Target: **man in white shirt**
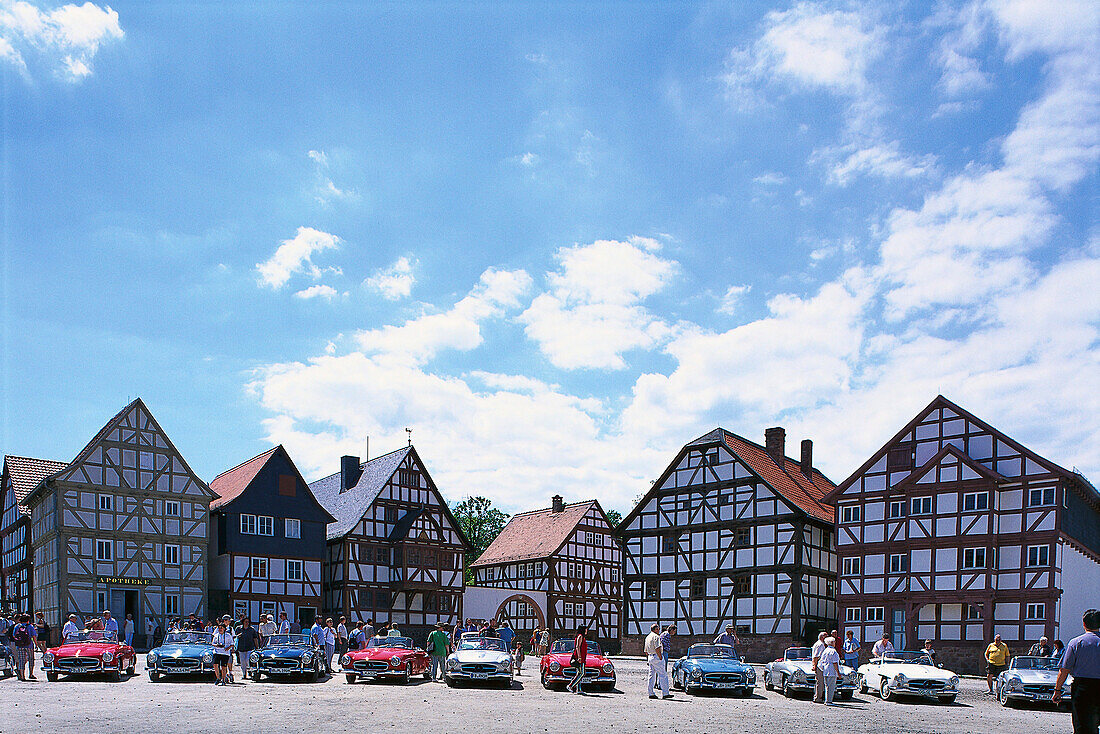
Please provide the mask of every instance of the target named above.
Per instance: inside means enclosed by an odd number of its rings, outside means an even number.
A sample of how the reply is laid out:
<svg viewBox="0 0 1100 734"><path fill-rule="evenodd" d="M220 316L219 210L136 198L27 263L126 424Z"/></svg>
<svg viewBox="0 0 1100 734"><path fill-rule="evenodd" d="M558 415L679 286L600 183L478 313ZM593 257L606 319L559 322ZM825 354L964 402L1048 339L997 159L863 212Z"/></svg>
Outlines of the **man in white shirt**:
<svg viewBox="0 0 1100 734"><path fill-rule="evenodd" d="M888 633L884 633L881 638L873 647L873 658L881 658L887 653L894 652L894 648L890 640Z"/></svg>
<svg viewBox="0 0 1100 734"><path fill-rule="evenodd" d="M336 634L332 618L326 618L326 625L323 630L325 643L324 652L325 670L326 674L332 674L332 659L335 652Z"/></svg>
<svg viewBox="0 0 1100 734"><path fill-rule="evenodd" d="M279 624L278 633L282 635L289 634L291 629L290 622L285 611L280 614L280 620Z"/></svg>
<svg viewBox="0 0 1100 734"><path fill-rule="evenodd" d="M664 662L663 649L661 643L660 627L659 623L654 623L651 627L651 632L646 638L644 644L644 650L649 666L649 678L648 687L650 699L656 699L655 684L659 684L664 699L672 698L669 692L669 682Z"/></svg>
<svg viewBox="0 0 1100 734"><path fill-rule="evenodd" d="M263 617L258 629L261 639L265 641L277 632L278 629L270 614L263 615Z"/></svg>
<svg viewBox="0 0 1100 734"><path fill-rule="evenodd" d="M113 631L115 634L115 638L118 639L118 634L119 630L117 621L113 618L110 610L103 610L103 629L105 632L109 632Z"/></svg>
<svg viewBox="0 0 1100 734"><path fill-rule="evenodd" d="M825 686L823 676L816 673L821 657L825 650L826 646L825 640L827 636L826 631L820 631L817 642L814 643L812 650L812 667L815 672L815 692L813 700L816 703L824 703L825 697Z"/></svg>
<svg viewBox="0 0 1100 734"><path fill-rule="evenodd" d="M146 640L145 645L150 648L154 647L154 639L156 631L156 620L151 616L147 616L146 619L145 630Z"/></svg>
<svg viewBox="0 0 1100 734"><path fill-rule="evenodd" d="M76 614L70 614L68 620L63 627L61 637L63 641L73 634L76 634L80 632L80 628L77 622L78 618Z"/></svg>
<svg viewBox="0 0 1100 734"><path fill-rule="evenodd" d="M835 645L836 640L832 637L825 637L824 642L824 647L821 652L815 671L815 679L822 681L825 689L824 700L825 705L832 705L836 690L837 680L840 673L840 657Z"/></svg>
<svg viewBox="0 0 1100 734"><path fill-rule="evenodd" d="M132 647L135 627L132 614L126 614L123 632L127 646L128 645Z"/></svg>

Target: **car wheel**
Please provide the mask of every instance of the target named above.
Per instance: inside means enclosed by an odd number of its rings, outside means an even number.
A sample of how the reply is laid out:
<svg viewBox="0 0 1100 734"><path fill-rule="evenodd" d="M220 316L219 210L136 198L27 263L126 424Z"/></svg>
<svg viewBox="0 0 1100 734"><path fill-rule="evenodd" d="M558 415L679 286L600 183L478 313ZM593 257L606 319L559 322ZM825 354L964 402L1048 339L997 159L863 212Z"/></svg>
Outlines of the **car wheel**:
<svg viewBox="0 0 1100 734"><path fill-rule="evenodd" d="M949 696L942 696L938 697L939 702L945 705L949 705L954 703L956 699L956 695L951 695Z"/></svg>
<svg viewBox="0 0 1100 734"><path fill-rule="evenodd" d="M765 671L763 678L764 687L766 691L773 691L774 687L771 681L771 675L769 671Z"/></svg>
<svg viewBox="0 0 1100 734"><path fill-rule="evenodd" d="M411 663L407 663L404 672L401 682L406 685L410 683L413 676Z"/></svg>
<svg viewBox="0 0 1100 734"><path fill-rule="evenodd" d="M149 680L152 682L157 682L160 676L158 672L154 670L149 670L148 672Z"/></svg>
<svg viewBox="0 0 1100 734"><path fill-rule="evenodd" d="M262 674L258 671L257 671L253 673L252 678L253 682L257 683L262 681L261 680Z"/></svg>
<svg viewBox="0 0 1100 734"><path fill-rule="evenodd" d="M457 684L453 678L444 675L444 680L447 686L451 688L455 688Z"/></svg>
<svg viewBox="0 0 1100 734"><path fill-rule="evenodd" d="M348 684L354 684L356 680L356 675L349 673L344 675Z"/></svg>
<svg viewBox="0 0 1100 734"><path fill-rule="evenodd" d="M547 672L543 671L541 675L541 682L544 688L548 689L548 690L552 688Z"/></svg>
<svg viewBox="0 0 1100 734"><path fill-rule="evenodd" d="M868 687L865 679L863 675L859 673L858 678L858 682L859 690L861 694L868 694Z"/></svg>
<svg viewBox="0 0 1100 734"><path fill-rule="evenodd" d="M59 677L58 673L54 672L47 672L47 680L50 682L57 682Z"/></svg>
<svg viewBox="0 0 1100 734"><path fill-rule="evenodd" d="M883 678L880 683L879 688L879 692L880 698L884 701L891 699L892 693L888 684L889 683L887 679Z"/></svg>
<svg viewBox="0 0 1100 734"><path fill-rule="evenodd" d="M672 677L672 681L671 683L673 688L679 690L683 690L683 685L682 681L678 678L675 672Z"/></svg>
<svg viewBox="0 0 1100 734"><path fill-rule="evenodd" d="M841 691L837 695L839 699L847 701L852 700L854 693L853 691Z"/></svg>
<svg viewBox="0 0 1100 734"><path fill-rule="evenodd" d="M318 682L320 678L321 674L320 665L315 665L313 670L310 676L310 681L314 683Z"/></svg>
<svg viewBox="0 0 1100 734"><path fill-rule="evenodd" d="M1013 708L1013 702L1007 694L1004 686L997 686L997 699L1004 708Z"/></svg>
<svg viewBox="0 0 1100 734"><path fill-rule="evenodd" d="M121 680L121 669L112 669L108 674L109 680L113 682L117 682Z"/></svg>
<svg viewBox="0 0 1100 734"><path fill-rule="evenodd" d="M126 672L128 676L132 676L136 674L135 673L136 660L131 660Z"/></svg>
<svg viewBox="0 0 1100 734"><path fill-rule="evenodd" d="M788 682L788 677L784 675L781 678L780 687L781 691L784 696L789 698L793 696L793 690L789 687Z"/></svg>

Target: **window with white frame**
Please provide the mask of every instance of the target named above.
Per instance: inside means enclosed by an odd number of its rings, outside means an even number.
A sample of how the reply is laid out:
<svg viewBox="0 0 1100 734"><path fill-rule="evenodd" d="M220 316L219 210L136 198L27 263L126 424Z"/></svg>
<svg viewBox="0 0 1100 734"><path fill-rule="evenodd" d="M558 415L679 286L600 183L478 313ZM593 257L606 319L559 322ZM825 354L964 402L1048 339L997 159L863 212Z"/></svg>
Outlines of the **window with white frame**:
<svg viewBox="0 0 1100 734"><path fill-rule="evenodd" d="M96 542L96 561L113 561L113 542L109 540L97 539Z"/></svg>
<svg viewBox="0 0 1100 734"><path fill-rule="evenodd" d="M841 522L846 524L851 523L856 523L860 522L861 516L861 507L858 505L847 505L841 507Z"/></svg>
<svg viewBox="0 0 1100 734"><path fill-rule="evenodd" d="M296 539L300 538L300 520L296 518L285 518L284 525L285 523L285 537Z"/></svg>
<svg viewBox="0 0 1100 734"><path fill-rule="evenodd" d="M180 549L180 545L164 545L164 563L168 565L179 565Z"/></svg>
<svg viewBox="0 0 1100 734"><path fill-rule="evenodd" d="M98 591L96 594L96 610L100 611L107 608L107 593L104 591Z"/></svg>
<svg viewBox="0 0 1100 734"><path fill-rule="evenodd" d="M165 594L164 599L164 610L166 615L170 617L174 617L179 615L179 594Z"/></svg>
<svg viewBox="0 0 1100 734"><path fill-rule="evenodd" d="M585 543L591 545L595 545L595 534L592 532L585 532Z"/></svg>
<svg viewBox="0 0 1100 734"><path fill-rule="evenodd" d="M905 515L905 510L906 504L904 500L894 500L889 503L889 518L894 519L903 518Z"/></svg>
<svg viewBox="0 0 1100 734"><path fill-rule="evenodd" d="M263 601L260 605L261 614L266 615L270 615L273 620L275 616L276 606L275 602L271 601Z"/></svg>
<svg viewBox="0 0 1100 734"><path fill-rule="evenodd" d="M240 514L240 532L243 534L248 534L253 535L257 534L257 519L255 515L251 514Z"/></svg>
<svg viewBox="0 0 1100 734"><path fill-rule="evenodd" d="M257 516L257 534L264 536L273 536L274 518L270 516Z"/></svg>
<svg viewBox="0 0 1100 734"><path fill-rule="evenodd" d="M1028 603L1026 606L1026 620L1045 620L1045 603Z"/></svg>
<svg viewBox="0 0 1100 734"><path fill-rule="evenodd" d="M885 617L884 611L884 607L867 607L866 610L865 621L869 623L874 622L883 622Z"/></svg>
<svg viewBox="0 0 1100 734"><path fill-rule="evenodd" d="M619 582L619 569L613 566L610 570L611 576L611 582L615 583Z"/></svg>
<svg viewBox="0 0 1100 734"><path fill-rule="evenodd" d="M527 564L528 570L528 577L534 578L536 575L536 564L534 563Z"/></svg>
<svg viewBox="0 0 1100 734"><path fill-rule="evenodd" d="M289 559L286 562L286 577L288 581L302 581L303 575L303 563L301 560Z"/></svg>
<svg viewBox="0 0 1100 734"><path fill-rule="evenodd" d="M563 602L563 612L564 616L573 616L574 612L574 604L571 602Z"/></svg>
<svg viewBox="0 0 1100 734"><path fill-rule="evenodd" d="M1039 546L1029 546L1027 549L1027 567L1049 566L1049 556L1050 546L1045 545Z"/></svg>
<svg viewBox="0 0 1100 734"><path fill-rule="evenodd" d="M923 497L915 497L911 499L911 515L927 515L932 514L932 496L925 496Z"/></svg>
<svg viewBox="0 0 1100 734"><path fill-rule="evenodd" d="M988 492L981 492L977 493L965 493L963 496L963 511L983 511L988 509L989 503L989 496Z"/></svg>
<svg viewBox="0 0 1100 734"><path fill-rule="evenodd" d="M963 560L962 567L965 569L979 569L986 568L986 548L967 548L963 550Z"/></svg>
<svg viewBox="0 0 1100 734"><path fill-rule="evenodd" d="M107 494L100 494L98 497L98 506L100 511L113 511L113 495Z"/></svg>
<svg viewBox="0 0 1100 734"><path fill-rule="evenodd" d="M861 621L861 608L857 607L846 608L846 622L853 623L857 623Z"/></svg>
<svg viewBox="0 0 1100 734"><path fill-rule="evenodd" d="M1028 505L1033 507L1036 506L1048 506L1054 504L1055 496L1055 489L1051 487L1030 488L1028 495L1029 500Z"/></svg>
<svg viewBox="0 0 1100 734"><path fill-rule="evenodd" d="M249 616L249 605L247 600L235 600L233 604L234 619L242 619Z"/></svg>
<svg viewBox="0 0 1100 734"><path fill-rule="evenodd" d="M904 573L908 570L907 566L908 556L907 554L892 554L889 558L889 572L893 574Z"/></svg>
<svg viewBox="0 0 1100 734"><path fill-rule="evenodd" d="M174 500L167 500L165 503L165 516L172 517L176 517L180 516L180 505L178 501Z"/></svg>
<svg viewBox="0 0 1100 734"><path fill-rule="evenodd" d="M861 572L861 557L845 557L842 562L842 574L845 576L858 576Z"/></svg>
<svg viewBox="0 0 1100 734"><path fill-rule="evenodd" d="M264 579L268 578L268 558L257 558L255 557L251 559L251 577L255 579Z"/></svg>

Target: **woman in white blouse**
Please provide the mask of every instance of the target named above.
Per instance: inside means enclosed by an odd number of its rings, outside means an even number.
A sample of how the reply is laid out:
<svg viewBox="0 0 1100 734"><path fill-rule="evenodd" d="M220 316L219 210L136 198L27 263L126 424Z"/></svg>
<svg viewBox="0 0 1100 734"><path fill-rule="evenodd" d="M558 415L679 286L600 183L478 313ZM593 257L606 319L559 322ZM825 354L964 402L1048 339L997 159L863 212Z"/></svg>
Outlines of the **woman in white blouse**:
<svg viewBox="0 0 1100 734"><path fill-rule="evenodd" d="M835 646L836 639L832 637L828 637L824 640L825 648L821 653L818 662L817 673L823 677L825 685L825 696L824 703L832 706L836 690L837 680L840 674L841 658Z"/></svg>
<svg viewBox="0 0 1100 734"><path fill-rule="evenodd" d="M226 685L228 681L228 668L233 650L234 638L233 633L224 620L219 620L211 641L214 648L213 664L216 678L215 685Z"/></svg>

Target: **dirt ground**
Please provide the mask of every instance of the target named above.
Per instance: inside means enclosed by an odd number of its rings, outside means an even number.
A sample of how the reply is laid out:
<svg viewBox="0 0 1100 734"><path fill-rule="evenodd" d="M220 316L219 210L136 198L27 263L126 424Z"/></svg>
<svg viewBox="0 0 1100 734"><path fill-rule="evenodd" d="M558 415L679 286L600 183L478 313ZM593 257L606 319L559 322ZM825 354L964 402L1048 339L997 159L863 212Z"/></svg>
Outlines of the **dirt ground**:
<svg viewBox="0 0 1100 734"><path fill-rule="evenodd" d="M50 684L39 670L38 681L19 682L15 678L0 682L0 733L22 734L33 732L351 732L491 732L498 734L528 732L658 731L663 732L926 732L930 734L969 734L973 732L1068 732L1071 727L1069 713L1045 709L1004 709L991 697L982 695L986 682L964 678L960 696L953 706L880 700L872 695L857 695L854 700L831 708L757 689L756 695L748 699L725 696L689 696L676 691L674 700L649 700L646 688L646 666L640 658L615 659L619 683L615 692L580 696L542 689L530 659L512 689L449 688L442 684L418 680L408 686L380 683L348 685L340 674L315 684L282 681L215 686L202 680L149 682L141 655L136 676L114 684L104 679L66 679Z"/></svg>

